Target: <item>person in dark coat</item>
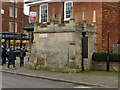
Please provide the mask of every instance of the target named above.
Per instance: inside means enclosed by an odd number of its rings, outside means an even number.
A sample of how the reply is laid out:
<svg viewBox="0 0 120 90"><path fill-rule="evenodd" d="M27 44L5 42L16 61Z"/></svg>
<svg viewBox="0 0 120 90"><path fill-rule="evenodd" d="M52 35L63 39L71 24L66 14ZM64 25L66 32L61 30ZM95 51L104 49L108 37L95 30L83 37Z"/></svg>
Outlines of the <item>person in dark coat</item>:
<svg viewBox="0 0 120 90"><path fill-rule="evenodd" d="M2 65L5 64L6 64L7 51L4 46L3 48L2 46Z"/></svg>
<svg viewBox="0 0 120 90"><path fill-rule="evenodd" d="M14 50L11 48L9 49L7 55L8 53L8 66L6 67L10 68L11 63L12 64L14 69L15 69L15 64L16 56Z"/></svg>
<svg viewBox="0 0 120 90"><path fill-rule="evenodd" d="M23 48L21 49L20 58L20 67L24 66L24 58L26 55L26 54Z"/></svg>

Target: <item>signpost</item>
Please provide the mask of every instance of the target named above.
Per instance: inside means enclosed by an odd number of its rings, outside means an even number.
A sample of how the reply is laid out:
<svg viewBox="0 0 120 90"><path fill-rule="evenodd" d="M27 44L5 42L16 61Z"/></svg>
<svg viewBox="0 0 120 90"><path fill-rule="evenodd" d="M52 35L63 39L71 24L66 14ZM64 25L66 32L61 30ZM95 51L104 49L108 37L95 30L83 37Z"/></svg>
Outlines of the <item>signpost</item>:
<svg viewBox="0 0 120 90"><path fill-rule="evenodd" d="M109 46L110 34L108 30L108 51L107 62L106 66L108 72L109 70L109 66L110 68L109 62L110 58L109 53Z"/></svg>

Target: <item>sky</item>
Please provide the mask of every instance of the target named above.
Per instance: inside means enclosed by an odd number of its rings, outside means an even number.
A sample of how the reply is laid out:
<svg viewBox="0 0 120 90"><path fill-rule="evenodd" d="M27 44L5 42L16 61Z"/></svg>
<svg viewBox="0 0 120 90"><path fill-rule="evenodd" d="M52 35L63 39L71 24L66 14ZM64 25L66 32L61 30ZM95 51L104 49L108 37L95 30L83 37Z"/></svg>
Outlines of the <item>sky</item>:
<svg viewBox="0 0 120 90"><path fill-rule="evenodd" d="M24 3L24 13L25 15L29 15L29 6L26 6ZM24 0L24 2L28 1L29 0Z"/></svg>

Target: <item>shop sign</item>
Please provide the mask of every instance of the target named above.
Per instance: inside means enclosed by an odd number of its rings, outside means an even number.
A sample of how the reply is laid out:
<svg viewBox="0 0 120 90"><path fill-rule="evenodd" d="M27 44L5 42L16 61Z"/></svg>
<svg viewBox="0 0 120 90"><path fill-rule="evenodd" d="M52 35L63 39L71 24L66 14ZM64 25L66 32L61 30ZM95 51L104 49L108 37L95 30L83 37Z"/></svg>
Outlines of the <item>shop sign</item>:
<svg viewBox="0 0 120 90"><path fill-rule="evenodd" d="M37 16L36 12L30 12L29 19L29 23L33 23L36 22L36 16Z"/></svg>

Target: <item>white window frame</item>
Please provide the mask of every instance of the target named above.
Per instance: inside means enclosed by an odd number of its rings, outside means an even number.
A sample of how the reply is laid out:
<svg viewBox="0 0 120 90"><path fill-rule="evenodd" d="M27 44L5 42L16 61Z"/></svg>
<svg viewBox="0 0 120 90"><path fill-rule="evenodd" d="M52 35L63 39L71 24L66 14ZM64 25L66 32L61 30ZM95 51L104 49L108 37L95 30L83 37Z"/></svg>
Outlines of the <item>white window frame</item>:
<svg viewBox="0 0 120 90"><path fill-rule="evenodd" d="M71 19L71 15L70 18L67 18L66 15L66 3L72 3L72 8L73 6L73 1L65 1L64 4L64 21L67 21Z"/></svg>
<svg viewBox="0 0 120 90"><path fill-rule="evenodd" d="M14 17L14 7L10 7L9 9L9 13L10 17ZM15 18L17 18L17 8L15 8Z"/></svg>
<svg viewBox="0 0 120 90"><path fill-rule="evenodd" d="M14 22L9 22L9 32L14 32ZM15 22L15 32L17 32L17 22Z"/></svg>
<svg viewBox="0 0 120 90"><path fill-rule="evenodd" d="M39 20L39 22L44 24L48 22L48 4L41 4L40 7ZM46 22L42 22L41 19L41 10L42 12L41 7L45 5L46 5L47 5L47 21Z"/></svg>
<svg viewBox="0 0 120 90"><path fill-rule="evenodd" d="M15 32L17 32L17 22L15 22Z"/></svg>

